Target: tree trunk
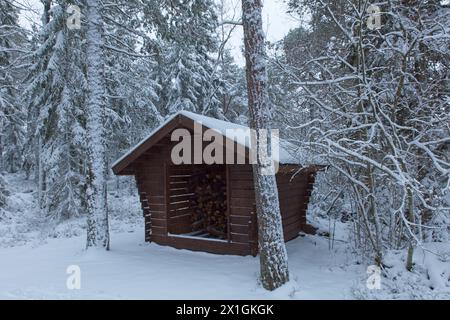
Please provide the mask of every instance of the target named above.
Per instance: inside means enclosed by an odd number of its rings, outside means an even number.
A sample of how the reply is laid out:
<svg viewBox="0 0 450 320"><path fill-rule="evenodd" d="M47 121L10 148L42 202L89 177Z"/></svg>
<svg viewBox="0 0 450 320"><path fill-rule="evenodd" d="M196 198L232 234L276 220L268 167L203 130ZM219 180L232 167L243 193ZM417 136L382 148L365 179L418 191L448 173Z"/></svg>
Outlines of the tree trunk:
<svg viewBox="0 0 450 320"><path fill-rule="evenodd" d="M411 234L410 236L410 240L409 240L407 256L406 264L406 268L408 271L412 271L413 267L414 245L414 240ZM413 195L412 190L408 188L407 192L408 210L408 220L413 224L415 223L414 208ZM411 232L413 232L415 228L411 227Z"/></svg>
<svg viewBox="0 0 450 320"><path fill-rule="evenodd" d="M1 173L4 169L3 160L3 149L2 134L0 134L0 171ZM0 128L4 128L3 120L0 117Z"/></svg>
<svg viewBox="0 0 450 320"><path fill-rule="evenodd" d="M255 192L257 208L259 248L260 257L261 279L263 287L268 290L273 290L281 286L289 280L289 275L286 249L283 234L277 187L275 175L266 175L267 163L262 163L260 157L255 157L259 160L253 169L254 173ZM270 115L267 88L266 58L264 44L264 38L262 26L261 10L262 6L260 0L242 0L242 17L244 33L246 66L248 101L251 119L251 126L256 132L256 144L265 143L260 138L260 129L269 129L270 123ZM271 151L269 146L268 154L270 158Z"/></svg>
<svg viewBox="0 0 450 320"><path fill-rule="evenodd" d="M87 179L86 183L87 207L87 248L96 246L105 248L109 251L109 232L106 179L107 173L105 147L104 118L105 118L104 84L103 80L104 66L102 52L102 32L103 22L99 10L99 0L87 0L87 77L88 87L87 114Z"/></svg>

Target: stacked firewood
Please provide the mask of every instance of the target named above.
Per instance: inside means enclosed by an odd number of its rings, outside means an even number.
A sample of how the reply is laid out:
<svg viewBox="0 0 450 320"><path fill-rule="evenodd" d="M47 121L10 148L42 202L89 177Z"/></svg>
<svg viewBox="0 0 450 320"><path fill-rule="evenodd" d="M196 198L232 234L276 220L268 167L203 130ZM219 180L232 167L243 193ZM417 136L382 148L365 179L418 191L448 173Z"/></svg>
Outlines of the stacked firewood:
<svg viewBox="0 0 450 320"><path fill-rule="evenodd" d="M223 239L227 238L227 221L226 212L227 208L226 193L226 183L224 175L210 170L208 173L202 172L192 177L191 182L191 190L195 195L192 199L190 204L193 211L192 218L192 227L193 231L198 231L202 230L207 232L213 236Z"/></svg>

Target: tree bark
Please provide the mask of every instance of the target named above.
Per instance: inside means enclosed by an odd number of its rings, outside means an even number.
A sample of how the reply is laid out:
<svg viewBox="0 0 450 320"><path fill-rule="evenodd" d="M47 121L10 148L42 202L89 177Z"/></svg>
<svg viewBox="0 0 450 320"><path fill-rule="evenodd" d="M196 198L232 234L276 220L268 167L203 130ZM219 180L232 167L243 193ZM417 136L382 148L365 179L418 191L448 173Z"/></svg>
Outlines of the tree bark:
<svg viewBox="0 0 450 320"><path fill-rule="evenodd" d="M87 114L87 179L86 183L87 207L87 248L92 247L103 247L109 251L109 230L106 181L107 173L105 145L105 132L104 128L105 110L104 94L105 90L103 79L104 73L104 65L102 53L102 31L103 23L101 15L99 13L99 0L87 0L87 79L88 87Z"/></svg>
<svg viewBox="0 0 450 320"><path fill-rule="evenodd" d="M257 156L257 164L253 166L258 225L258 238L259 246L261 279L263 287L268 290L273 290L281 286L289 280L287 254L283 234L276 179L274 174L266 175L267 164ZM271 117L270 113L267 86L266 58L262 25L261 11L262 5L260 0L242 0L242 8L245 49L248 101L251 119L251 128L256 130L256 142L258 146L266 141L261 141L261 129L269 129ZM270 157L271 151L269 146L268 156Z"/></svg>
<svg viewBox="0 0 450 320"><path fill-rule="evenodd" d="M406 269L411 272L413 268L414 264L413 265L414 247L414 240L412 236L412 235L409 236L410 240L409 241L407 254ZM408 220L413 224L415 223L414 206L413 194L411 190L411 189L408 188L407 192L408 210ZM414 231L413 227L411 227L411 231Z"/></svg>

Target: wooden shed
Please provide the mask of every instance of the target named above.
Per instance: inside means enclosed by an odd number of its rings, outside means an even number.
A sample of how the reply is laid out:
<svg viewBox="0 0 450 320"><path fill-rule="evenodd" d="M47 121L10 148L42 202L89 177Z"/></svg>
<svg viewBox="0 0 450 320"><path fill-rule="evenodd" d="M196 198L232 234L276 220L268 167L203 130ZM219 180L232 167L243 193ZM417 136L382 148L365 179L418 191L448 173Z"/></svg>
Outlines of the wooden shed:
<svg viewBox="0 0 450 320"><path fill-rule="evenodd" d="M227 131L235 130L248 131L247 127L185 111L181 111L168 119L135 147L113 164L113 172L117 175L134 175L139 193L145 221L145 241L179 248L221 254L256 255L258 250L257 224L252 166L249 159L249 142L243 142ZM292 155L296 153L295 146L280 139L280 166L276 176L277 180L285 241L292 240L308 227L306 223L306 212L316 174L320 167L312 164L306 165ZM204 160L196 158L195 151L190 157L191 161L173 161L173 149L180 141L172 141L174 131L180 129L190 133L192 138L191 145L195 146L196 130L200 126L202 134L211 129L223 136L223 151L229 159L232 151L232 158L236 161L231 164L216 163L206 164ZM205 150L210 142L202 141L200 153Z"/></svg>

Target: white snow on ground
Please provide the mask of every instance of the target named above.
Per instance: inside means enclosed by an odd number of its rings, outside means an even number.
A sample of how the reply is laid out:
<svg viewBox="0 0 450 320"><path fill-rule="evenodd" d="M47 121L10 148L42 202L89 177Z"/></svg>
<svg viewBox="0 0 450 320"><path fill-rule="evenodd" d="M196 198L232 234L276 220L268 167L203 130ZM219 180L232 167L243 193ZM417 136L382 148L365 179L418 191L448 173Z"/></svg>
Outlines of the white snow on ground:
<svg viewBox="0 0 450 320"><path fill-rule="evenodd" d="M64 299L68 298L119 299L301 299L328 299L351 298L350 288L354 285L361 270L356 267L345 268L346 257L342 252L338 254L328 252L326 240L316 237L304 237L289 243L288 248L292 281L287 285L272 293L265 292L257 283L257 275L259 268L259 259L251 257L225 256L176 249L143 243L143 230L139 228L133 232L112 234L111 252L97 251L83 251L85 237L50 239L46 244L37 247L25 246L0 249L0 299ZM66 286L67 277L66 270L69 265L78 265L81 269L81 290L68 290Z"/></svg>
<svg viewBox="0 0 450 320"><path fill-rule="evenodd" d="M6 215L5 217L0 216L0 248L2 247L22 245L31 241L34 241L40 237L40 228L41 224L36 214L37 202L36 204L34 193L35 191L34 182L25 180L22 175L7 175L4 177L12 196L7 198Z"/></svg>
<svg viewBox="0 0 450 320"><path fill-rule="evenodd" d="M258 284L259 259L251 257L225 256L182 250L145 243L142 217L139 201L132 190L113 191L109 197L111 211L111 251L85 251L84 218L75 219L59 224L45 224L38 216L33 184L24 180L22 176L9 175L9 185L14 188L8 204L11 219L0 221L0 299L80 299L84 298L101 299L309 299L325 299L352 298L351 289L359 279L356 275L365 273L362 267L346 266L351 259L342 246L335 251L328 251L328 241L322 237L305 236L288 243L291 283L270 294ZM81 290L69 290L66 285L67 277L66 270L69 265L78 265L81 269Z"/></svg>
<svg viewBox="0 0 450 320"><path fill-rule="evenodd" d="M406 271L405 267L406 251L389 251L384 260L385 266L382 273L381 286L380 290L368 290L364 287L360 285L355 287L354 295L362 299L400 299L404 300L415 299L450 300L450 243L429 243L420 248L416 248L414 259L414 268L411 273Z"/></svg>

